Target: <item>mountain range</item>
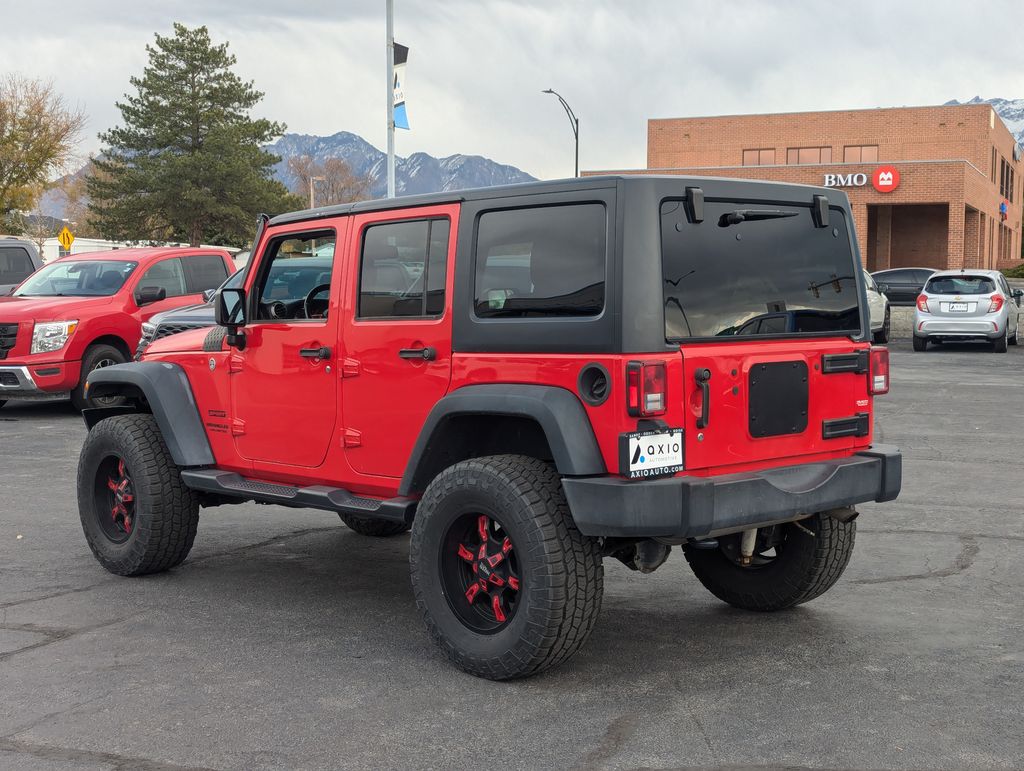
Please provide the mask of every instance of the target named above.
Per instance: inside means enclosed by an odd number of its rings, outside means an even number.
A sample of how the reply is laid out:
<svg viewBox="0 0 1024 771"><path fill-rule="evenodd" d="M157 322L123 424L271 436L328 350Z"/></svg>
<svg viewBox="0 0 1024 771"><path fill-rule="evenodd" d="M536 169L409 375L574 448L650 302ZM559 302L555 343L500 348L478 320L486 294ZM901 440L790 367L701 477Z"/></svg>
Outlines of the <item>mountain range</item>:
<svg viewBox="0 0 1024 771"><path fill-rule="evenodd" d="M396 194L403 195L481 187L531 181L536 178L513 166L502 164L482 156L459 154L438 158L423 152L417 152L405 157L396 157ZM356 134L344 131L328 136L285 134L266 148L283 159L274 167L274 175L291 189L294 181L288 169L288 158L307 154L319 163L328 158L343 158L356 175L369 175L373 180L371 196L378 199L386 194L386 154ZM950 100L947 105L990 103L1022 146L1024 144L1024 99L1011 100L1000 98L983 99L976 96L965 102ZM63 218L66 202L58 186L44 193L38 208L41 214Z"/></svg>

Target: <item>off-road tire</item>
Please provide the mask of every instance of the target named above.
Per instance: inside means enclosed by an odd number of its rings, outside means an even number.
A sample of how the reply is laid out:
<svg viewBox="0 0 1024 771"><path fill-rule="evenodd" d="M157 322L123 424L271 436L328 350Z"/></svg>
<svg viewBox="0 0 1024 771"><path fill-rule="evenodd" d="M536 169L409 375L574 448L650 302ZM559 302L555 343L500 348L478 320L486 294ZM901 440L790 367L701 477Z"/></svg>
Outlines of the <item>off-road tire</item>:
<svg viewBox="0 0 1024 771"><path fill-rule="evenodd" d="M928 343L928 339L923 337L919 337L915 335L912 339L913 343L913 350L916 352L922 352L926 351Z"/></svg>
<svg viewBox="0 0 1024 771"><path fill-rule="evenodd" d="M992 341L993 349L994 353L1007 353L1007 335L1005 329L1001 336Z"/></svg>
<svg viewBox="0 0 1024 771"><path fill-rule="evenodd" d="M410 524L369 517L364 517L352 514L339 512L340 519L351 529L360 535L374 537L388 537L400 534L409 530Z"/></svg>
<svg viewBox="0 0 1024 771"><path fill-rule="evenodd" d="M449 467L431 482L422 498L413 523L410 556L411 575L416 604L433 639L456 666L473 675L496 681L531 676L566 660L579 650L589 635L599 614L603 592L603 563L596 540L582 535L572 520L558 474L550 464L527 456L503 455L466 460ZM515 613L496 631L486 634L473 630L461 620L444 594L441 572L442 549L448 531L459 518L478 512L496 520L515 546L521 582Z"/></svg>
<svg viewBox="0 0 1024 771"><path fill-rule="evenodd" d="M684 553L691 568L704 587L724 602L742 609L768 612L786 609L818 597L834 585L846 568L854 547L856 528L854 520L844 523L826 515L820 514L796 523L784 524L785 546L769 564L758 567L744 567L737 564L720 549L702 550L684 546Z"/></svg>
<svg viewBox="0 0 1024 771"><path fill-rule="evenodd" d="M100 405L86 395L85 386L88 375L103 362L112 362L116 364L125 363L129 360L121 351L112 346L104 344L90 346L83 357L80 380L77 386L72 390L70 397L73 407L79 411L88 408L100 406L117 406L124 403L123 397L112 397L104 399L104 403Z"/></svg>
<svg viewBox="0 0 1024 771"><path fill-rule="evenodd" d="M199 502L195 494L182 482L179 469L172 459L153 416L146 414L114 416L101 421L89 431L81 452L78 469L78 504L85 537L96 559L112 574L132 576L161 572L176 566L185 560L194 542L199 518ZM133 527L126 540L116 543L105 533L99 517L111 517L110 511L97 505L97 485L103 485L101 466L112 456L121 457L132 480L134 497Z"/></svg>
<svg viewBox="0 0 1024 771"><path fill-rule="evenodd" d="M886 344L889 342L891 326L891 313L887 307L882 328L873 334L873 342L876 344Z"/></svg>

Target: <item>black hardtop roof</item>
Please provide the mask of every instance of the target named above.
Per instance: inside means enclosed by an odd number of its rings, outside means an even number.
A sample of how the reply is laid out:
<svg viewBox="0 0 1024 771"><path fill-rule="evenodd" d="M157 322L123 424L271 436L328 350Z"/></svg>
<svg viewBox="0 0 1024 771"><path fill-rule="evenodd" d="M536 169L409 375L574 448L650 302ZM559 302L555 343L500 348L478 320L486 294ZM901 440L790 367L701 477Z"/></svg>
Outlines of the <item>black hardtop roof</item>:
<svg viewBox="0 0 1024 771"><path fill-rule="evenodd" d="M718 195L741 198L769 198L775 200L805 200L809 203L814 194L824 194L832 201L848 206L847 195L840 190L809 185L722 177L643 174L620 175L606 175L513 184L371 200L315 208L280 214L270 220L268 226L335 217L353 213L360 213L471 201L610 188L620 186L625 188L662 187L669 183L682 194L685 187L701 187L710 198Z"/></svg>

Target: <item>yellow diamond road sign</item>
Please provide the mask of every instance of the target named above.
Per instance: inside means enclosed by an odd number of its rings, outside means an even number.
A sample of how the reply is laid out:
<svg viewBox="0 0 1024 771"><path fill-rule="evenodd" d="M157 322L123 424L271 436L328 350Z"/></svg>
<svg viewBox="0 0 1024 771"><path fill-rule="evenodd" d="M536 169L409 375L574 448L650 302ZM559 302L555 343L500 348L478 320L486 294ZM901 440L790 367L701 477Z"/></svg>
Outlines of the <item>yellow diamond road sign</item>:
<svg viewBox="0 0 1024 771"><path fill-rule="evenodd" d="M65 251L69 251L73 242L76 239L69 229L65 225L57 236L57 239Z"/></svg>

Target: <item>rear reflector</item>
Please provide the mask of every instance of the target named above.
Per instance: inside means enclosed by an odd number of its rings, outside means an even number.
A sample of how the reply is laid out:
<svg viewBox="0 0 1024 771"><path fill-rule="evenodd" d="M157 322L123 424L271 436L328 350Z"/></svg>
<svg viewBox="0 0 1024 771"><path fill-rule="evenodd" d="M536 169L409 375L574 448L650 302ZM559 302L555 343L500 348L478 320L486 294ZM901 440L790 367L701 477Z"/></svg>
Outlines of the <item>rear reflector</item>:
<svg viewBox="0 0 1024 771"><path fill-rule="evenodd" d="M888 393L890 377L889 350L885 347L872 347L870 350L869 387L870 394L879 395Z"/></svg>
<svg viewBox="0 0 1024 771"><path fill-rule="evenodd" d="M917 297L916 304L919 311L925 312L929 312L928 305L928 299L926 295L922 294Z"/></svg>
<svg viewBox="0 0 1024 771"><path fill-rule="evenodd" d="M1001 294L995 294L990 299L990 305L988 311L990 313L998 312L1004 306L1005 299Z"/></svg>
<svg viewBox="0 0 1024 771"><path fill-rule="evenodd" d="M667 406L667 386L666 367L664 362L638 362L634 361L627 364L626 380L627 406L628 414L635 417L649 417L665 413Z"/></svg>

